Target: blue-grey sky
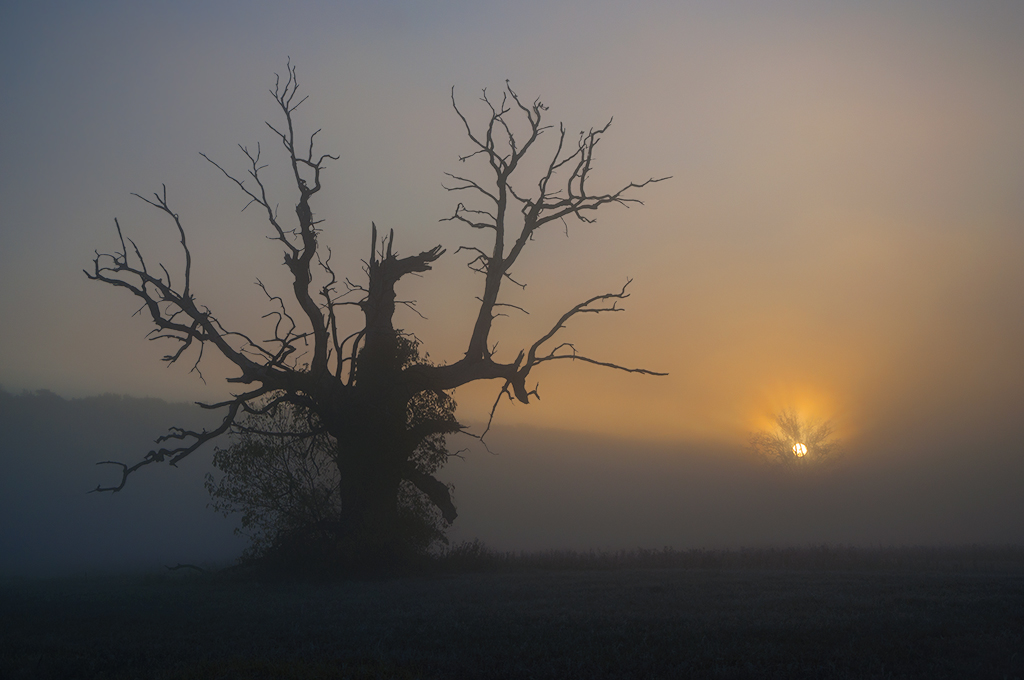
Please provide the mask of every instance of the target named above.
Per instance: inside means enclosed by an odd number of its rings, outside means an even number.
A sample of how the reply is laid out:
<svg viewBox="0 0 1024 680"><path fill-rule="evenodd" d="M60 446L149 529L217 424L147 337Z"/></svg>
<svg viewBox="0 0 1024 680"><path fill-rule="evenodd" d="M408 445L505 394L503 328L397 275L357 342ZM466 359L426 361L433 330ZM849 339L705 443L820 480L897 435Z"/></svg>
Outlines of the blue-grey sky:
<svg viewBox="0 0 1024 680"><path fill-rule="evenodd" d="M658 380L569 366L540 375L541 403L498 411L501 422L666 442L705 441L737 449L781 407L834 421L853 450L868 458L887 441L886 456L916 456L939 441L1000 441L1002 461L1018 461L1024 378L1024 5L1014 2L638 2L10 2L0 13L0 384L10 391L47 388L69 397L114 392L179 400L224 398L226 368L210 360L204 386L183 363L168 369L158 360L169 348L145 341L149 326L126 294L84 279L94 250L115 249L114 217L153 259L181 269L171 226L129 193L150 193L165 184L193 244L194 290L227 323L241 328L266 311L253 281L281 282L280 258L260 219L199 152L238 172L245 170L236 144L262 145L271 163L281 159L264 122L277 115L267 90L290 56L307 95L299 125L342 159L331 166L317 210L339 269L355 276L368 249L370 220L395 231L400 252L417 252L441 242L449 254L409 291L428 321L407 313L398 321L422 338L434 359L457 358L466 339L477 284L454 249L473 239L442 219L457 202L441 185L467 148L449 99L451 87L471 115L481 88L499 92L507 78L522 96L549 104L548 119L578 131L614 119L594 173L595 187L672 174L673 180L644 189L645 206L608 209L595 225L543 234L518 273L527 290L508 295L532 314L498 324L500 347L511 353L574 302L634 280L626 313L574 324L572 339L593 356L670 372ZM483 418L495 388L484 384L457 394L466 421Z"/></svg>

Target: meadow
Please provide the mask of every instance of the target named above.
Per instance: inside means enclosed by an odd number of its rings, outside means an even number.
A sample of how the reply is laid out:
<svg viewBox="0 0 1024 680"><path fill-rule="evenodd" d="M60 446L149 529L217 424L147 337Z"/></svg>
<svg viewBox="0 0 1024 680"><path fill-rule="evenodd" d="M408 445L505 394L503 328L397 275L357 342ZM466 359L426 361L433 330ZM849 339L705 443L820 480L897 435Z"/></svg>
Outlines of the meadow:
<svg viewBox="0 0 1024 680"><path fill-rule="evenodd" d="M382 578L303 580L277 578L235 570L201 573L188 569L140 575L4 581L0 584L0 678L677 678L1024 678L1024 548L1000 547L862 549L833 547L723 551L657 551L501 554L470 544L414 572Z"/></svg>

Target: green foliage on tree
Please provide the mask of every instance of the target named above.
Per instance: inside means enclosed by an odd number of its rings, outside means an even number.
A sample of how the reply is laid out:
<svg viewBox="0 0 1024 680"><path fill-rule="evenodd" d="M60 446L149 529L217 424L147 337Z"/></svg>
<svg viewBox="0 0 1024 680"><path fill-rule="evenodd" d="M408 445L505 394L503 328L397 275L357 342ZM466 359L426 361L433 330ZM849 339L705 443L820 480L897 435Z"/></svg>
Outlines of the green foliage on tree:
<svg viewBox="0 0 1024 680"><path fill-rule="evenodd" d="M463 429L455 419L451 390L480 381L496 381L497 397L490 414L504 395L525 405L537 396L534 372L553 362L593 365L640 375L665 374L590 356L565 336L570 320L619 312L630 282L584 299L547 321L533 341L500 353L493 320L523 306L506 295L507 284L526 287L515 275L523 254L541 248L537 234L566 227L568 219L589 226L606 207L637 205L636 191L667 178L651 178L605 190L595 188L595 152L611 123L573 135L564 125L547 123L547 104L522 98L507 84L498 96L484 91L475 113L462 111L452 90L452 108L465 134L465 148L456 157L465 170L447 174L446 189L460 198L447 220L463 227L465 242L452 252L479 277L473 324L463 328L464 351L459 359L434 364L420 359L417 344L394 325L399 286L431 271L447 249L440 244L417 254L399 255L393 229L381 233L370 223L368 253L332 251L326 241L337 223L317 209L329 165L342 157L314 149L318 131L302 133L296 113L304 101L295 67L291 63L271 90L279 118L266 124L278 144L278 162L291 170L285 189L270 181L263 146L241 146L243 171L234 171L203 155L264 224L267 235L280 246L290 285L279 291L256 280L271 311L249 324L227 327L192 283L192 255L183 216L170 203L166 187L144 200L176 231L185 265L176 272L147 259L115 219L119 248L96 254L88 278L132 294L154 326L152 337L175 346L163 359L170 364L191 356L197 373L205 351L215 352L238 370L227 382L242 388L220 402L202 405L223 414L219 426L199 431L175 427L157 440L159 446L134 463L103 461L120 469L120 479L95 491L119 492L134 472L153 463L177 464L219 436L235 433L236 443L218 455L228 481L213 485L215 504L227 511L238 510L256 533L258 549L296 556L307 547L339 551L338 559L367 563L428 544L438 535L419 504L436 509L445 524L457 517L449 487L433 475L449 456L443 437ZM350 266L361 260L363 276L348 277L335 268L343 259ZM282 192L295 211L279 210Z"/></svg>
<svg viewBox="0 0 1024 680"><path fill-rule="evenodd" d="M235 530L251 539L242 560L259 561L286 567L318 568L351 558L343 554L342 500L338 453L343 446L330 435L313 412L290 403L269 399L238 421L233 429L233 444L215 450L213 464L223 474L218 478L208 473L205 486L211 497L210 507L226 516L240 514L240 527ZM380 555L390 560L407 559L448 543L445 532L450 522L422 491L405 479L398 489L396 524L386 533L405 549L406 555ZM447 420L453 433L458 430L455 401L448 393L431 391L418 394L409 402L406 417L407 428ZM445 433L434 433L422 439L409 460L418 472L430 476L445 464L450 456ZM420 362L417 340L399 335L399 350L405 366ZM395 541L391 539L389 549L393 552Z"/></svg>

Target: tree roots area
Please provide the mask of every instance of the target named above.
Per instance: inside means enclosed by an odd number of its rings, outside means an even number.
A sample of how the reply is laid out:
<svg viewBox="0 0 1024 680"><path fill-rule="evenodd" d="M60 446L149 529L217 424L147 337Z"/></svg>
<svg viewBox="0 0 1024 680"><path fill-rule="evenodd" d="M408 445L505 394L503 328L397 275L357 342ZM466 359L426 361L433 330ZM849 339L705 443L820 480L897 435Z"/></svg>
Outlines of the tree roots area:
<svg viewBox="0 0 1024 680"><path fill-rule="evenodd" d="M235 572L206 573L184 570L146 576L0 582L0 678L24 678L1005 678L1024 677L1024 550L967 549L937 551L804 549L730 552L502 555L481 551L432 571L388 577L317 581L274 578Z"/></svg>

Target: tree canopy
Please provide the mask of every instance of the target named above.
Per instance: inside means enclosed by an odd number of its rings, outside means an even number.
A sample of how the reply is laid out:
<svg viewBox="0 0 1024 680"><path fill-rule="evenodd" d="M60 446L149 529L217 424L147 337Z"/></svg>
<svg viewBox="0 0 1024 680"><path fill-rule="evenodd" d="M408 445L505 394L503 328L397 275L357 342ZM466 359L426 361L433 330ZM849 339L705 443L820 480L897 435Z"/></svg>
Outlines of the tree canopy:
<svg viewBox="0 0 1024 680"><path fill-rule="evenodd" d="M157 442L161 445L134 464L106 461L121 468L117 484L97 487L96 491L119 491L134 471L156 462L177 464L206 443L234 430L242 448L271 458L265 436L295 436L296 442L329 458L336 469L340 508L331 509L309 496L309 508L339 513L334 531L342 541L361 543L398 531L402 488L413 487L451 523L457 514L448 487L434 476L447 455L443 437L466 429L455 419L451 390L478 380L498 380L501 386L490 417L502 396L527 404L536 393L526 385L533 370L546 363L569 360L645 375L663 374L586 355L560 336L569 320L579 315L618 312L629 285L590 297L566 310L532 343L521 348L513 361L499 361L494 354L493 321L509 303L503 301L502 286L515 281L512 270L539 231L573 218L588 224L603 206L638 204L634 192L661 179L632 182L607 192L594 192L591 179L595 150L612 122L574 136L545 122L546 104L522 99L508 83L497 100L484 91L481 121L473 124L451 93L452 106L464 129L471 150L457 158L474 172L449 173L447 190L463 197L447 219L489 236L489 247L461 246L454 252L468 254L468 266L482 278L479 303L463 356L448 363L429 363L420 357L416 340L394 325L397 283L408 275L427 273L446 250L440 245L414 255L398 256L393 229L384 236L371 224L370 250L359 279L340 276L334 269L337 256L322 244L324 220L313 210L326 167L340 157L315 151L317 131L304 136L298 134L296 113L303 102L296 69L290 62L284 78L278 77L271 92L279 110L279 121L267 125L280 144L290 171L295 215L280 214L266 179L262 150L240 146L247 168L242 175L203 155L263 215L271 238L280 243L291 285L287 296L259 283L274 322L273 337L263 340L238 328L227 328L192 288L192 259L183 218L171 206L166 187L149 197L137 196L166 218L178 233L185 266L174 278L164 265L151 266L115 219L121 249L96 255L88 278L128 291L138 299L154 325L152 336L175 346L163 359L172 365L193 351L195 371L207 350L217 351L239 371L229 382L243 388L226 400L201 406L224 411L219 427L200 431L173 428ZM526 155L543 159L538 176L523 175ZM341 309L350 306L360 311L361 323L346 328ZM546 155L537 141L554 130L554 141ZM280 431L302 422L301 432ZM313 474L296 468L285 475Z"/></svg>

